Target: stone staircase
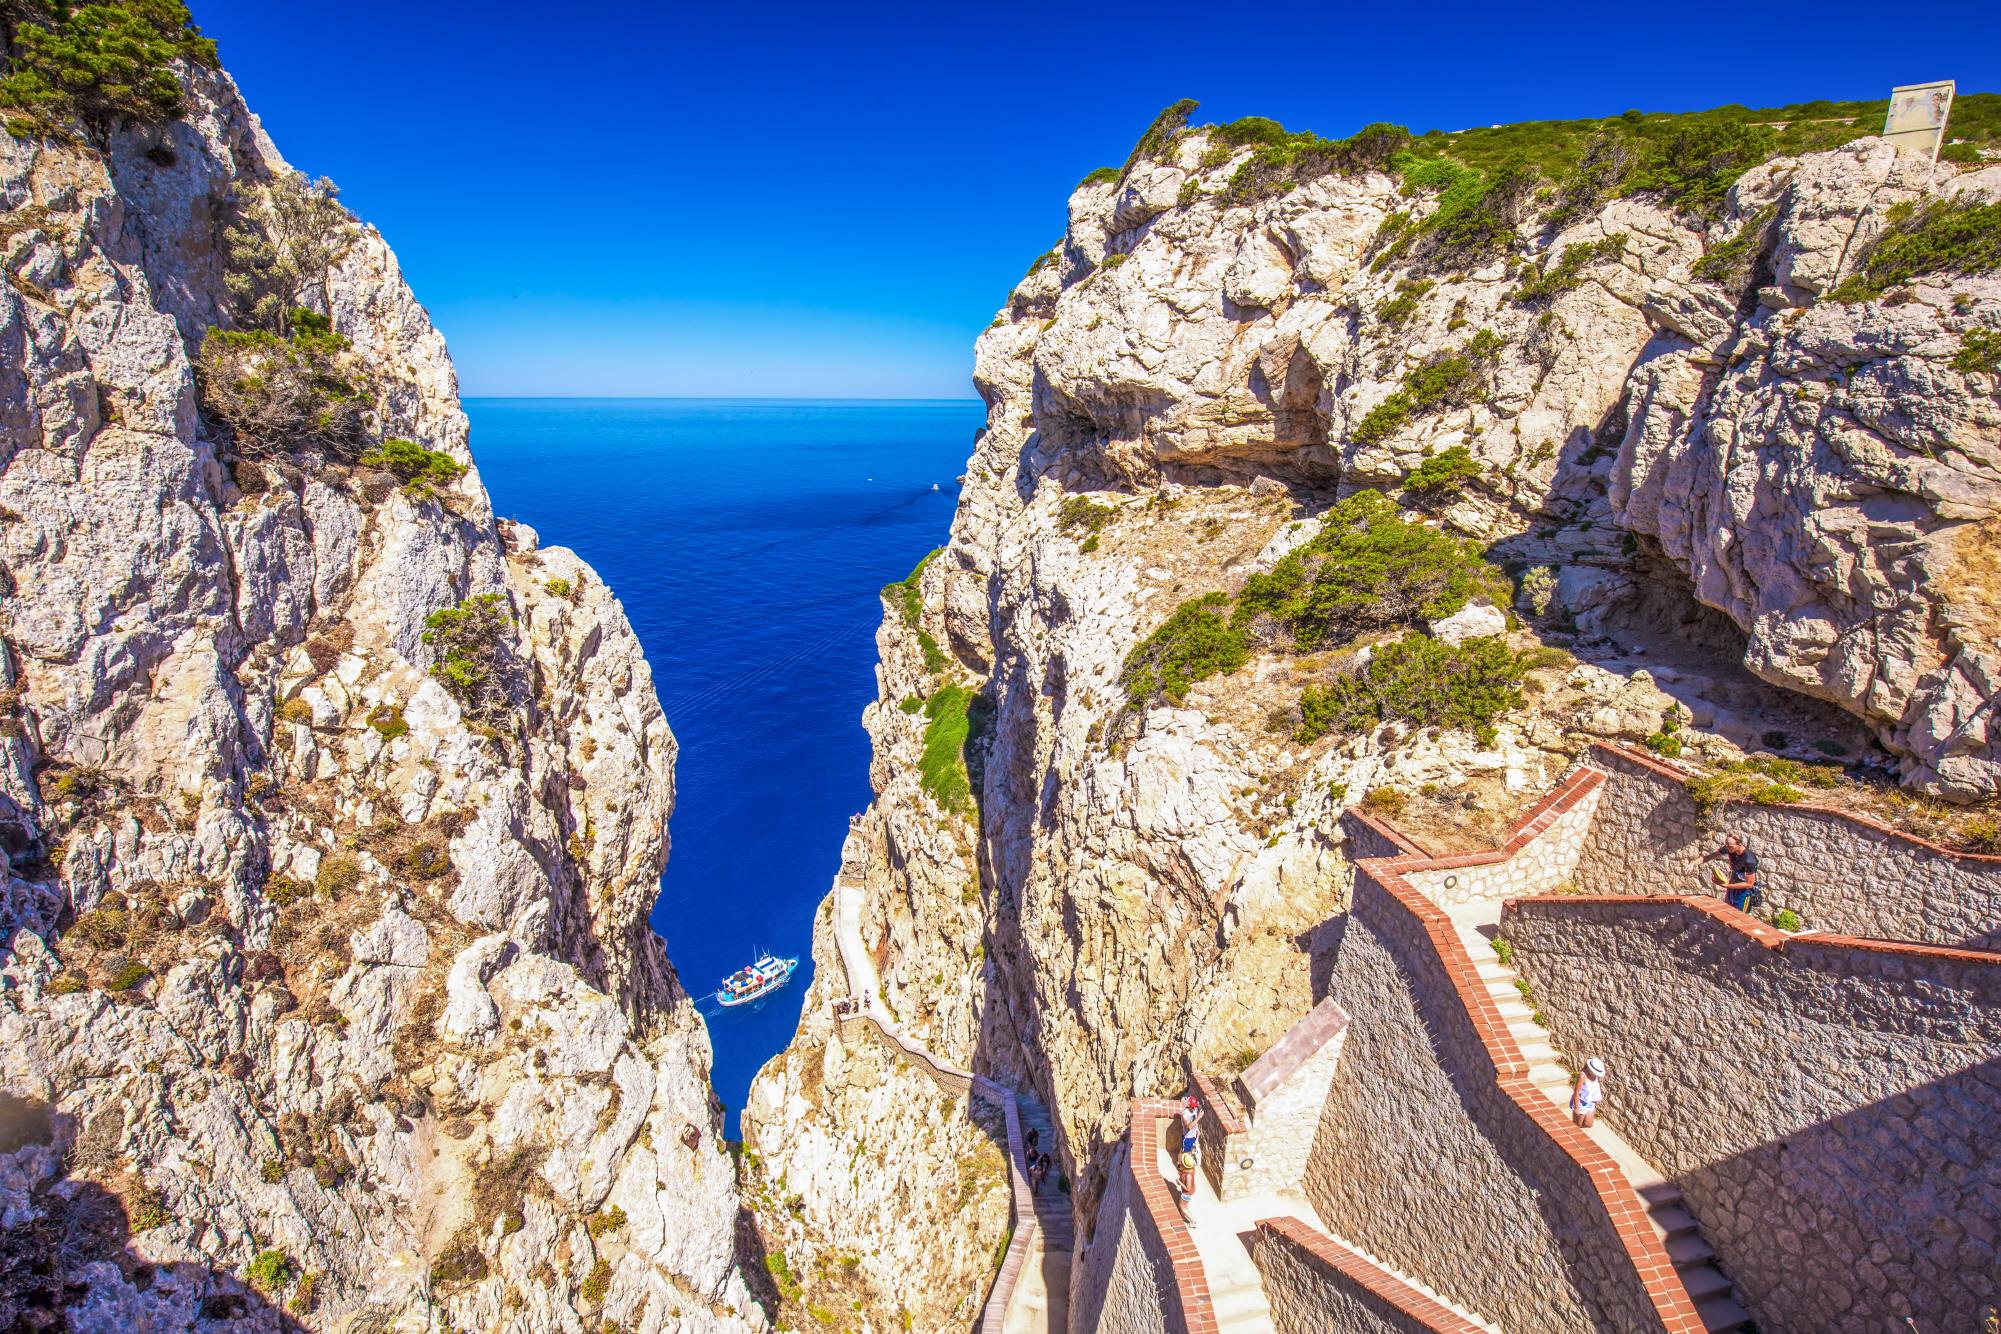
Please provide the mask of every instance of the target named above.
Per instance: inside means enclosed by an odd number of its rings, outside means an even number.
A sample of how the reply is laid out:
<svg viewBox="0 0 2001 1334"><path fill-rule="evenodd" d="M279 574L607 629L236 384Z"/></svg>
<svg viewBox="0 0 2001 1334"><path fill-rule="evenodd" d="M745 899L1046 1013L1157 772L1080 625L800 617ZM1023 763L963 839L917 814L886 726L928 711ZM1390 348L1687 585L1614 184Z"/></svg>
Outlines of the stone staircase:
<svg viewBox="0 0 2001 1334"><path fill-rule="evenodd" d="M847 1000L861 1003L846 1021L864 1023L945 1091L986 1099L1001 1106L1007 1121L1015 1229L979 1321L980 1334L1062 1334L1067 1329L1069 1274L1076 1236L1069 1194L1059 1190L1054 1167L1027 1209L1025 1142L1029 1128L1037 1130L1040 1148L1055 1160L1056 1133L1049 1113L1033 1095L1013 1090L943 1060L906 1035L882 1005L880 977L861 936L861 916L866 893L855 848L858 842L851 820L851 835L835 885L834 925L836 942L848 984Z"/></svg>
<svg viewBox="0 0 2001 1334"><path fill-rule="evenodd" d="M1250 1243L1259 1221L1279 1217L1294 1218L1328 1237L1384 1274L1458 1315L1478 1330L1502 1334L1499 1327L1325 1228L1310 1202L1293 1193L1260 1193L1226 1201L1219 1200L1206 1172L1199 1172L1189 1229L1201 1258L1218 1334L1267 1334L1275 1327L1262 1274L1251 1256ZM1159 1152L1159 1171L1170 1179L1176 1174L1172 1154L1164 1145Z"/></svg>
<svg viewBox="0 0 2001 1334"><path fill-rule="evenodd" d="M1075 1233L1071 1195L1059 1188L1057 1176L1058 1168L1053 1166L1050 1174L1035 1193L1034 1212L1042 1231L1045 1247L1068 1254L1074 1247ZM1036 1131L1041 1151L1050 1154L1053 1164L1061 1161L1055 1152L1056 1132L1050 1114L1040 1101L1027 1092L1016 1091L1015 1096L1025 1143L1028 1131Z"/></svg>
<svg viewBox="0 0 2001 1334"><path fill-rule="evenodd" d="M1701 1236L1698 1222L1684 1205L1680 1190L1632 1148L1601 1118L1586 1134L1615 1160L1648 1209L1649 1220L1664 1243L1706 1329L1714 1334L1752 1328L1751 1316L1736 1302L1730 1280L1717 1265L1715 1253ZM1460 910L1452 915L1482 984L1494 1002L1528 1065L1530 1081L1560 1107L1567 1108L1574 1075L1544 1028L1535 1021L1535 1009L1520 985L1519 974L1502 962L1494 948L1491 922L1468 920Z"/></svg>

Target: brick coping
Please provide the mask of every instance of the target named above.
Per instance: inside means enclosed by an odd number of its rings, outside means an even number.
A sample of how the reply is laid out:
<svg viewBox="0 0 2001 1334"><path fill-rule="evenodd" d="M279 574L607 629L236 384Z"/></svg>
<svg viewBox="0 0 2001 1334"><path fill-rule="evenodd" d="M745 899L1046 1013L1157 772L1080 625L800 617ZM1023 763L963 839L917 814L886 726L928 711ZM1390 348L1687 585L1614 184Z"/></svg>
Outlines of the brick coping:
<svg viewBox="0 0 2001 1334"><path fill-rule="evenodd" d="M1178 1105L1167 1099L1132 1099L1127 1141L1127 1164L1132 1184L1144 1206L1144 1213L1173 1274L1185 1334L1219 1334L1205 1270L1188 1225L1159 1170L1162 1124L1175 1115Z"/></svg>
<svg viewBox="0 0 2001 1334"><path fill-rule="evenodd" d="M1563 776L1545 795L1519 817L1503 842L1496 847L1472 852L1438 855L1413 850L1393 857L1360 859L1355 864L1382 866L1400 873L1460 869L1509 861L1546 832L1561 817L1609 779L1607 773L1589 766L1578 766ZM1407 847L1417 847L1409 838L1375 818L1350 812L1380 833Z"/></svg>
<svg viewBox="0 0 2001 1334"><path fill-rule="evenodd" d="M1256 1227L1261 1241L1268 1238L1296 1247L1310 1258L1333 1269L1413 1321L1438 1334L1486 1334L1485 1330L1299 1218L1277 1217L1257 1221Z"/></svg>
<svg viewBox="0 0 2001 1334"><path fill-rule="evenodd" d="M1620 1167L1529 1080L1529 1064L1478 974L1475 964L1446 913L1405 878L1407 873L1453 869L1508 860L1542 834L1561 816L1608 779L1603 771L1580 763L1519 819L1501 846L1482 852L1437 856L1413 854L1356 860L1357 894L1353 907L1360 907L1359 890L1364 879L1379 888L1387 899L1414 919L1434 951L1494 1070L1495 1085L1585 1173L1662 1326L1670 1334L1696 1334L1704 1329L1694 1303L1649 1218L1647 1207ZM1403 847L1411 840L1390 834Z"/></svg>
<svg viewBox="0 0 2001 1334"><path fill-rule="evenodd" d="M1953 849L1899 829L1867 816L1828 804L1806 801L1767 807L1763 809L1800 811L1833 818L1879 834L1904 845L1955 861L1983 867L2001 867L2001 854L1985 854ZM1647 752L1610 742L1593 742L1591 749L1640 766L1684 788L1696 775Z"/></svg>
<svg viewBox="0 0 2001 1334"><path fill-rule="evenodd" d="M1697 1334L1705 1328L1664 1244L1651 1227L1647 1207L1618 1164L1569 1120L1529 1079L1530 1066L1477 973L1476 966L1446 914L1406 880L1396 864L1407 859L1370 859L1356 863L1358 877L1375 884L1389 901L1414 918L1429 941L1493 1067L1496 1086L1585 1174L1665 1331L1669 1334Z"/></svg>
<svg viewBox="0 0 2001 1334"><path fill-rule="evenodd" d="M1850 951L1899 957L1914 961L1953 962L1985 966L2001 966L2001 952L1981 951L1815 931L1795 934L1782 931L1711 896L1671 895L1535 895L1503 901L1503 913L1536 908L1597 908L1628 911L1667 906L1683 909L1709 919L1781 956L1800 948Z"/></svg>

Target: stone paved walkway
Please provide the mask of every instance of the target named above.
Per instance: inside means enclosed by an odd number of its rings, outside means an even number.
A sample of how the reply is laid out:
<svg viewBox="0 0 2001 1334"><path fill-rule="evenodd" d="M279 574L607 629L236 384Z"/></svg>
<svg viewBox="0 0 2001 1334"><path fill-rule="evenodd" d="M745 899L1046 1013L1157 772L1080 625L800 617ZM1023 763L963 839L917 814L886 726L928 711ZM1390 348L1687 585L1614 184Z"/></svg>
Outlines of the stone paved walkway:
<svg viewBox="0 0 2001 1334"><path fill-rule="evenodd" d="M836 878L834 928L850 997L867 1001L866 1017L887 1040L943 1087L1002 1100L1008 1127L1008 1152L1016 1226L979 1326L980 1334L1067 1334L1069 1274L1075 1239L1070 1197L1057 1189L1053 1172L1039 1193L1028 1190L1023 1141L1026 1126L1037 1128L1044 1148L1055 1143L1051 1118L1034 1097L1004 1087L939 1058L904 1034L884 1005L879 972L862 939L860 927L865 888L845 875Z"/></svg>

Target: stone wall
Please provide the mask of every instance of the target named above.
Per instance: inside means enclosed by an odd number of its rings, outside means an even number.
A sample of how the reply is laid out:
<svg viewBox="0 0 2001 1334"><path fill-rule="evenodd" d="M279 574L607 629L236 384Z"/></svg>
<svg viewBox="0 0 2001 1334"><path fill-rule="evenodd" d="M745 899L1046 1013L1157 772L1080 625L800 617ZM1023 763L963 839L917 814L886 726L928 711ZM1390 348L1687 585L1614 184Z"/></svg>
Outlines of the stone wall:
<svg viewBox="0 0 2001 1334"><path fill-rule="evenodd" d="M1479 1328L1297 1219L1285 1218L1260 1221L1251 1247L1277 1334L1478 1334Z"/></svg>
<svg viewBox="0 0 2001 1334"><path fill-rule="evenodd" d="M1100 1200L1094 1239L1078 1258L1070 1305L1072 1333L1166 1334L1172 1279L1163 1257L1149 1256L1138 1219L1133 1214L1132 1183L1124 1161L1124 1146L1115 1151L1111 1177Z"/></svg>
<svg viewBox="0 0 2001 1334"><path fill-rule="evenodd" d="M1706 822L1698 814L1677 770L1631 750L1599 745L1590 758L1609 775L1576 873L1576 887L1593 894L1700 894L1707 872L1700 859L1720 845L1723 830L1742 832L1762 860L1767 910L1790 907L1811 927L1857 936L2001 951L2001 858L1951 852L1844 813L1811 808L1731 805Z"/></svg>
<svg viewBox="0 0 2001 1334"><path fill-rule="evenodd" d="M1526 1080L1526 1068L1443 914L1378 862L1358 867L1351 911L1330 982L1330 994L1352 1017L1305 1178L1305 1192L1329 1228L1503 1327L1552 1332L1696 1328L1693 1308L1679 1284L1658 1274L1666 1261L1636 1199L1602 1196L1593 1176L1616 1181L1616 1168Z"/></svg>
<svg viewBox="0 0 2001 1334"><path fill-rule="evenodd" d="M1303 1178L1331 1080L1339 1061L1349 1017L1330 999L1324 999L1225 1089L1198 1073L1194 1082L1205 1112L1199 1127L1204 1171L1223 1202L1265 1192L1296 1192Z"/></svg>
<svg viewBox="0 0 2001 1334"><path fill-rule="evenodd" d="M1501 925L1562 1049L1603 1056L1608 1064L1606 1120L1678 1184L1743 1302L1767 1332L1902 1328L1906 1316L1925 1329L1972 1328L1976 1312L2001 1294L2001 959L1958 951L1903 947L1825 936L1786 937L1712 900L1572 897L1509 904Z"/></svg>
<svg viewBox="0 0 2001 1334"><path fill-rule="evenodd" d="M1572 770L1518 822L1512 835L1503 845L1491 851L1428 858L1428 869L1406 870L1406 880L1433 902L1448 907L1475 902L1550 893L1574 882L1602 795L1604 775L1587 767Z"/></svg>
<svg viewBox="0 0 2001 1334"><path fill-rule="evenodd" d="M1217 1326L1201 1261L1160 1166L1160 1154L1175 1108L1171 1102L1134 1099L1126 1143L1115 1151L1111 1175L1097 1213L1092 1239L1078 1260L1071 1298L1070 1334L1216 1334Z"/></svg>

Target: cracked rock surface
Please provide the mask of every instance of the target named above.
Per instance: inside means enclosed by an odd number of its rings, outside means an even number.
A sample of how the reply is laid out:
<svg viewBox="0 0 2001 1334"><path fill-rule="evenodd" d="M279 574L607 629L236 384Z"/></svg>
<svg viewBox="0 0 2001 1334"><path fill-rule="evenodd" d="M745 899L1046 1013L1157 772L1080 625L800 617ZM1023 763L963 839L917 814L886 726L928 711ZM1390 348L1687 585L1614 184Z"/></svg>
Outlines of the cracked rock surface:
<svg viewBox="0 0 2001 1334"><path fill-rule="evenodd" d="M464 469L428 491L358 467L233 455L199 412L194 354L228 307L221 230L229 199L288 171L225 75L186 69L188 114L166 126L125 128L100 149L0 137L6 283L0 285L0 704L0 1325L27 1329L58 1318L81 1330L267 1329L750 1330L766 1327L736 1265L737 1190L710 1084L708 1035L646 920L666 857L675 746L638 643L616 598L577 557L494 515L471 458L451 360L378 233L364 227L326 283L324 312L368 374L379 436L412 440ZM483 594L505 609L497 652L515 692L505 718L475 717L433 675L426 617Z"/></svg>

